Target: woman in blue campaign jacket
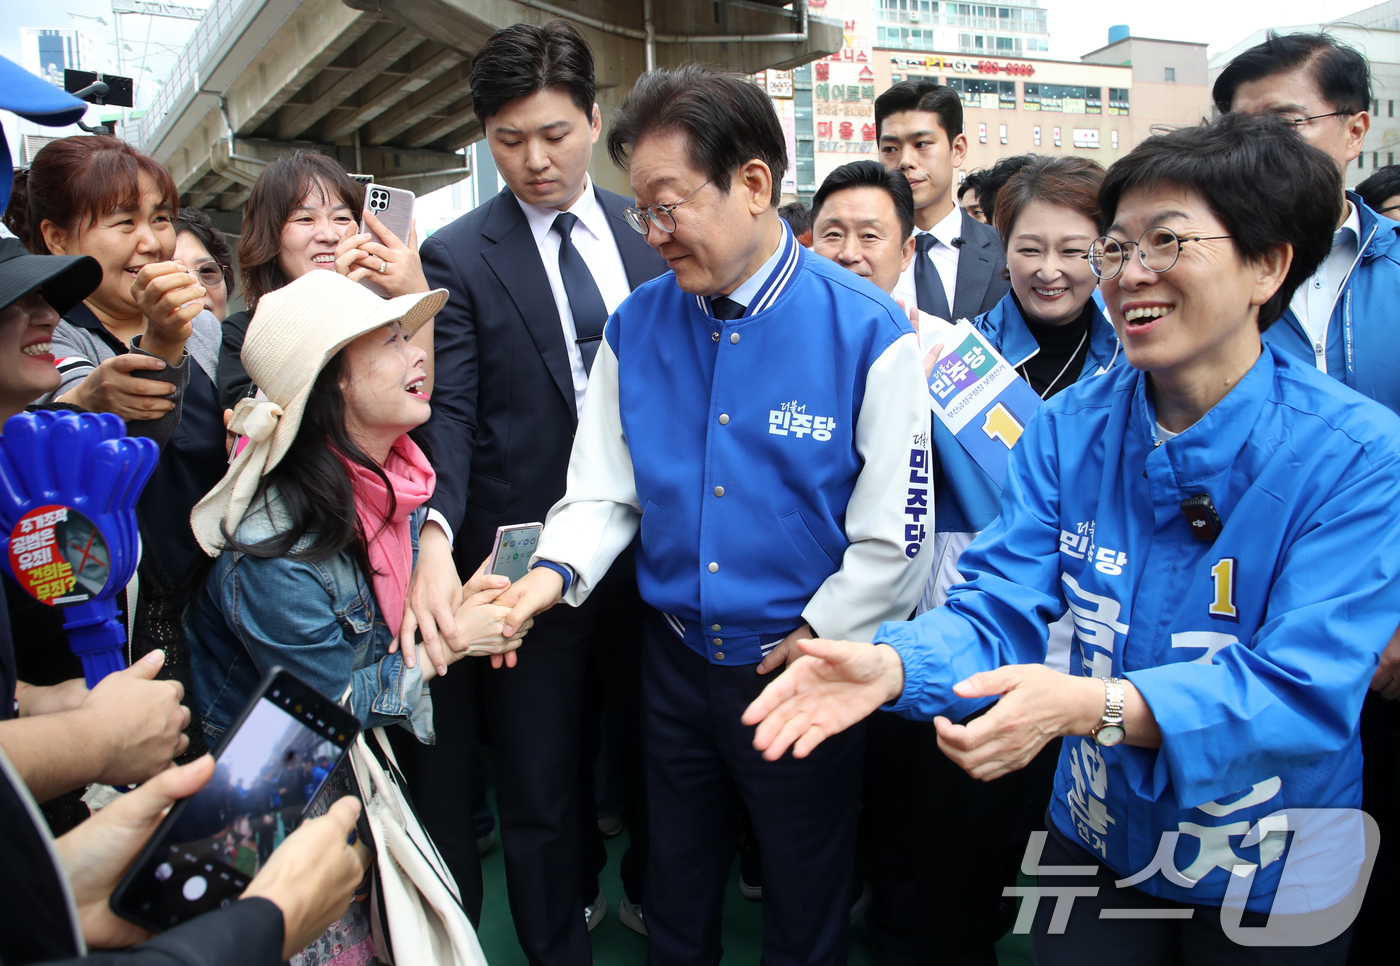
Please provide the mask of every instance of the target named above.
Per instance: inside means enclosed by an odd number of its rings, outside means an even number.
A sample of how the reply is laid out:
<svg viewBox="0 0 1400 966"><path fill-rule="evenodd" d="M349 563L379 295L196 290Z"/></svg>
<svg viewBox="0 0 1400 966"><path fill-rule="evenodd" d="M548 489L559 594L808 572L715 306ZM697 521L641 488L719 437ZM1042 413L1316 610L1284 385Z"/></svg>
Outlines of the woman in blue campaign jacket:
<svg viewBox="0 0 1400 966"><path fill-rule="evenodd" d="M1022 868L1040 871L1039 884L1077 887L1075 904L1050 924L1050 904L1021 909L1040 963L1079 962L1108 943L1135 948L1135 961L1223 957L1235 963L1344 962L1366 848L1359 813L1361 762L1356 725L1365 690L1400 609L1400 451L1396 416L1259 338L1326 255L1340 191L1335 166L1274 118L1227 115L1211 124L1149 139L1111 169L1099 198L1111 227L1090 254L1130 365L1066 391L1039 411L1013 453L1001 516L962 557L967 581L951 590L948 604L911 622L883 624L871 649L820 640L745 713L766 756L801 754L878 706L937 723L940 745L976 778L990 779L1023 766L1049 739L1064 735L1048 839L1034 841ZM1072 612L1076 647L1069 676L1043 668L1047 623ZM1272 913L1266 930L1240 930L1240 907ZM995 708L966 726L951 725L997 696Z"/></svg>
<svg viewBox="0 0 1400 966"><path fill-rule="evenodd" d="M1084 378L1106 371L1121 359L1121 344L1095 296L1098 282L1084 256L1089 244L1103 229L1097 196L1105 172L1095 161L1076 157L1043 157L1018 171L997 195L996 224L1005 249L1011 290L989 311L974 319L974 325L1044 400L1050 398ZM960 554L1000 511L1000 489L941 423L934 422L935 529L934 568L918 612L943 604L948 588L961 579L957 566Z"/></svg>

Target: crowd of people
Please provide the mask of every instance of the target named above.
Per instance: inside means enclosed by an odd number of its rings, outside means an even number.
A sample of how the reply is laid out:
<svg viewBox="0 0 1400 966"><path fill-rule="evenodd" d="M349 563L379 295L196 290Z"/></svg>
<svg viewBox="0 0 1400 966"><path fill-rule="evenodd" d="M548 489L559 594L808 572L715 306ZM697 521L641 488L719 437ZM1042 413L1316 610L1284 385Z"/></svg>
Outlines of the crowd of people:
<svg viewBox="0 0 1400 966"><path fill-rule="evenodd" d="M0 962L365 963L374 951L370 910L352 899L368 868L352 778L309 745L238 786L210 758L268 670L279 665L390 738L419 818L441 853L473 925L481 920L480 746L491 745L508 897L521 950L537 966L585 965L607 911L598 767L615 771L628 838L617 919L649 940L651 963L718 963L723 899L738 851L742 894L763 903L766 964L841 964L862 916L878 963L992 963L1007 931L1030 932L1035 962L1346 964L1387 955L1400 863L1377 843L1400 826L1400 349L1387 321L1400 299L1400 168L1343 187L1369 129L1370 73L1364 57L1325 34L1270 35L1226 66L1213 89L1218 117L1147 138L1107 169L1081 156L1022 154L957 180L967 151L961 96L929 79L897 82L874 102L879 157L837 167L807 205L780 205L787 146L769 98L746 78L694 64L643 73L609 124L605 152L630 178L632 198L597 187L587 173L603 130L591 49L564 19L498 29L473 59L470 96L505 189L428 239L398 238L364 207L364 188L329 156L298 150L269 163L251 190L235 253L158 162L111 135L55 139L14 179L0 240L0 420L33 408L113 413L162 452L137 508L143 556L123 603L130 667L86 688L61 617L8 580L0 611L0 893L16 924L0 932ZM110 912L106 900L169 806L212 780L227 806L209 826L231 865L252 877L243 899L152 938ZM930 400L935 371L965 374L983 362L985 343L1040 406L1012 435L1005 475L984 462ZM487 568L498 527L544 522L529 572L512 582ZM24 114L67 124L62 101Z"/></svg>

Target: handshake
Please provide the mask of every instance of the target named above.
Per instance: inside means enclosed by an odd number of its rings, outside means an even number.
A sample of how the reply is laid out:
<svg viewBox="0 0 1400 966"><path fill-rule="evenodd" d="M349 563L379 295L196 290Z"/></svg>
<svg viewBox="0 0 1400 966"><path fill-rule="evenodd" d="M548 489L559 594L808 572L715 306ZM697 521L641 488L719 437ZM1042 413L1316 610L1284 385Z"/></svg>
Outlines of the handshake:
<svg viewBox="0 0 1400 966"><path fill-rule="evenodd" d="M399 634L390 651L401 650L409 668L417 664L416 637L421 634L421 646L428 660L423 669L424 681L447 673L447 667L464 657L490 656L494 668L516 666L516 651L534 622L534 617L558 603L564 588L561 576L548 568L537 568L512 583L508 578L487 573L485 560L464 586L460 581L445 532L435 524L426 524L421 531L418 557L406 600Z"/></svg>

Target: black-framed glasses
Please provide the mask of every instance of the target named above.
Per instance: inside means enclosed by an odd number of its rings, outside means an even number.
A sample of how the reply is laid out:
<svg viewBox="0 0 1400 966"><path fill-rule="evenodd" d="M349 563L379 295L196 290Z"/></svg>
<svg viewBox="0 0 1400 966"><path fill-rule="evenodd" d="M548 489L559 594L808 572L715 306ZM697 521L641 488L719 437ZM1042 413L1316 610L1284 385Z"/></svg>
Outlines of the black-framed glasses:
<svg viewBox="0 0 1400 966"><path fill-rule="evenodd" d="M1379 209L1375 209L1376 213L1383 214L1400 209L1400 205L1393 205Z"/></svg>
<svg viewBox="0 0 1400 966"><path fill-rule="evenodd" d="M638 233L646 235L648 222L664 232L673 233L676 229L675 219L672 213L674 209L690 201L698 191L710 183L709 179L679 202L668 205L652 205L645 208L630 207L623 210L627 223Z"/></svg>
<svg viewBox="0 0 1400 966"><path fill-rule="evenodd" d="M1314 120L1323 119L1330 117L1344 117L1349 116L1355 112L1339 111L1310 116L1300 117L1289 115L1279 115L1280 119L1285 123L1297 129L1301 128L1308 123Z"/></svg>
<svg viewBox="0 0 1400 966"><path fill-rule="evenodd" d="M1162 273L1171 269L1179 258L1182 245L1188 242L1225 239L1233 236L1179 236L1169 228L1154 227L1146 229L1137 242L1122 242L1109 236L1102 236L1094 241L1085 255L1094 274L1101 280L1113 279L1121 272L1130 248L1136 248L1139 261L1146 269L1155 273Z"/></svg>

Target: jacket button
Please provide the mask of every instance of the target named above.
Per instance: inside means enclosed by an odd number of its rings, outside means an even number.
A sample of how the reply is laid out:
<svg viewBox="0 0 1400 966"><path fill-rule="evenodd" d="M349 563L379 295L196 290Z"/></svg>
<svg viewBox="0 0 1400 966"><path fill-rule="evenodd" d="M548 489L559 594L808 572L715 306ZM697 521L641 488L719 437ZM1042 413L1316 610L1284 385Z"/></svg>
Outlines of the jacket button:
<svg viewBox="0 0 1400 966"><path fill-rule="evenodd" d="M711 632L719 632L721 629L721 625L717 624L713 624L711 627Z"/></svg>
<svg viewBox="0 0 1400 966"><path fill-rule="evenodd" d="M730 419L728 414L722 414L718 417L718 421L720 425L727 425Z"/></svg>
<svg viewBox="0 0 1400 966"><path fill-rule="evenodd" d="M737 333L731 333L730 338L731 344L738 344L740 340L740 335Z"/></svg>
<svg viewBox="0 0 1400 966"><path fill-rule="evenodd" d="M717 661L724 661L725 655L721 652L717 652L715 656Z"/></svg>
<svg viewBox="0 0 1400 966"><path fill-rule="evenodd" d="M717 331L712 333L712 337L713 341L718 342L720 341L720 333Z"/></svg>
<svg viewBox="0 0 1400 966"><path fill-rule="evenodd" d="M722 497L725 492L724 488L721 486L715 486L713 492L716 497Z"/></svg>
<svg viewBox="0 0 1400 966"><path fill-rule="evenodd" d="M709 573L716 573L719 569L719 565L715 562L711 562L708 566Z"/></svg>
<svg viewBox="0 0 1400 966"><path fill-rule="evenodd" d="M722 645L722 639L718 638L714 638L712 641L713 645L717 647Z"/></svg>

